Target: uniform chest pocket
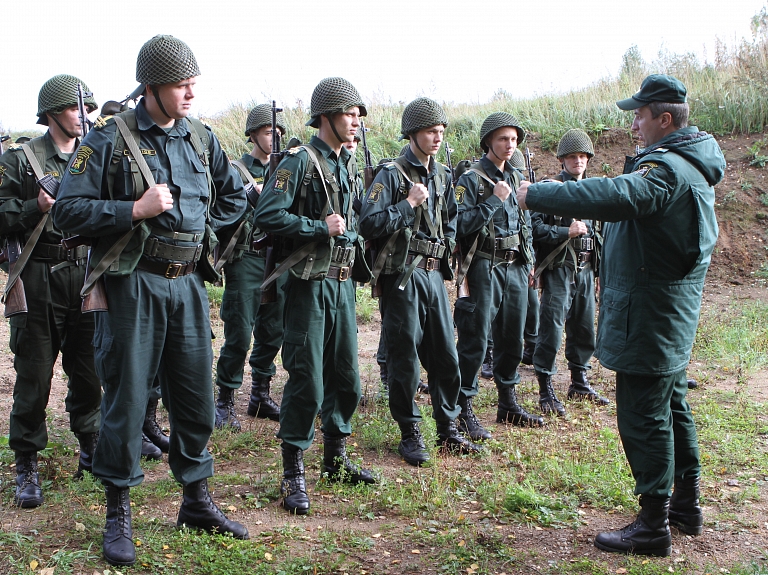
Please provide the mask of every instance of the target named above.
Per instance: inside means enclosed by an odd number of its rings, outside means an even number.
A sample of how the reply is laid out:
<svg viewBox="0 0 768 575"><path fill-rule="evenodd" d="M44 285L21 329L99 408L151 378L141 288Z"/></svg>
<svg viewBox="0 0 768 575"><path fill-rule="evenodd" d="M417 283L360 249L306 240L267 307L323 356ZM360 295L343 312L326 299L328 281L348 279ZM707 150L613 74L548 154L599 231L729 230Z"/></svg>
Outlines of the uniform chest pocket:
<svg viewBox="0 0 768 575"><path fill-rule="evenodd" d="M122 161L126 184L126 190L139 191L134 189L141 183L141 191L148 189L148 185L141 174L138 162L133 159L129 154L124 153ZM142 148L142 157L150 171L156 183L165 182L160 164L155 151Z"/></svg>
<svg viewBox="0 0 768 575"><path fill-rule="evenodd" d="M618 354L624 350L628 337L629 327L630 293L604 287L601 298L601 319L598 331L600 335L600 347L611 353Z"/></svg>

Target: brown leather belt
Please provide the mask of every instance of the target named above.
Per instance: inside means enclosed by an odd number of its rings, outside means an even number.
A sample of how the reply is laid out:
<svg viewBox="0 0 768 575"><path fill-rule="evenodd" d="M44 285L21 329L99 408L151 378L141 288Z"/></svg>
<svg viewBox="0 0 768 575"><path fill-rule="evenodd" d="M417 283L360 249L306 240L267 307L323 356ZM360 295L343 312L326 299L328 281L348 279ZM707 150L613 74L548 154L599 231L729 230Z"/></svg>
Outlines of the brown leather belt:
<svg viewBox="0 0 768 575"><path fill-rule="evenodd" d="M326 279L336 279L341 282L349 280L351 270L350 266L335 266L331 265L326 276Z"/></svg>
<svg viewBox="0 0 768 575"><path fill-rule="evenodd" d="M426 269L424 270L428 272L435 271L440 271L440 264L441 260L437 258L429 258L423 257L416 265L417 268ZM410 265L413 261L416 256L408 255L406 259L406 265Z"/></svg>
<svg viewBox="0 0 768 575"><path fill-rule="evenodd" d="M515 249L507 249L509 250L497 251L495 253L495 262L505 262L509 263L517 261L521 256L520 251ZM484 249L480 250L479 248L478 252L481 253L489 259L491 258L491 253Z"/></svg>
<svg viewBox="0 0 768 575"><path fill-rule="evenodd" d="M142 257L137 264L138 269L162 276L168 279L173 279L193 273L196 268L196 262L162 262L152 261Z"/></svg>

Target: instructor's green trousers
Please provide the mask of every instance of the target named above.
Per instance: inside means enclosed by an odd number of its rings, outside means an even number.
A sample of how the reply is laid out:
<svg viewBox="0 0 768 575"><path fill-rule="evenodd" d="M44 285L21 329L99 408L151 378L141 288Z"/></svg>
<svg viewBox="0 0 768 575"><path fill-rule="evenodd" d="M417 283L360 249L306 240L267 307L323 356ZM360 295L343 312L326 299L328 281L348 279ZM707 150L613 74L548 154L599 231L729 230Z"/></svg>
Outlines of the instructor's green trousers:
<svg viewBox="0 0 768 575"><path fill-rule="evenodd" d="M618 426L623 446L636 483L635 494L662 497L670 497L675 478L682 479L700 475L699 449L696 430L690 407L686 401L687 381L685 370L672 375L663 377L649 377L630 375L620 372L616 373L616 397Z"/></svg>

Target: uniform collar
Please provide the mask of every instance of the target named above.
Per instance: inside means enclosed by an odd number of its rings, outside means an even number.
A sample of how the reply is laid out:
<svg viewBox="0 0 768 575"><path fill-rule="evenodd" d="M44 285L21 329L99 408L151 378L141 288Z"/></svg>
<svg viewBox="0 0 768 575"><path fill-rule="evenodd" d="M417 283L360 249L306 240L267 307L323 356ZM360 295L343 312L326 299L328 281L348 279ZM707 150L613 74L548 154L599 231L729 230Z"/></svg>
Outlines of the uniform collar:
<svg viewBox="0 0 768 575"><path fill-rule="evenodd" d="M42 137L45 147L45 158L48 160L54 157L58 157L65 162L69 161L71 154L66 154L60 151L49 132L47 130ZM75 145L75 150L80 146L80 139L78 138Z"/></svg>
<svg viewBox="0 0 768 575"><path fill-rule="evenodd" d="M514 170L510 163L505 161L503 174L498 168L487 156L485 153L480 160L481 165L485 171L489 176L494 176L502 180L505 174L512 174Z"/></svg>
<svg viewBox="0 0 768 575"><path fill-rule="evenodd" d="M152 129L153 126L157 126L161 130L165 131L166 130L158 126L147 111L144 103L144 99L141 99L135 109L137 124L140 131L146 131ZM183 120L175 120L174 127L178 135L182 137L186 136L188 132L187 127L187 123Z"/></svg>
<svg viewBox="0 0 768 575"><path fill-rule="evenodd" d="M404 158L421 172L426 172L430 176L434 176L437 172L437 163L433 155L429 157L429 169L427 170L415 155L409 146L406 151Z"/></svg>
<svg viewBox="0 0 768 575"><path fill-rule="evenodd" d="M319 136L313 135L309 143L323 155L327 161L329 160L335 163L340 161L346 164L350 157L349 151L342 145L338 160L335 153L328 144L318 137Z"/></svg>
<svg viewBox="0 0 768 575"><path fill-rule="evenodd" d="M240 160L247 168L251 168L255 164L265 169L267 166L266 164L262 164L259 160L250 155L249 153L244 153Z"/></svg>
<svg viewBox="0 0 768 575"><path fill-rule="evenodd" d="M560 181L564 182L571 181L576 181L575 177L570 174L570 173L563 169L560 174L559 177L560 177ZM582 176L583 179L586 176Z"/></svg>

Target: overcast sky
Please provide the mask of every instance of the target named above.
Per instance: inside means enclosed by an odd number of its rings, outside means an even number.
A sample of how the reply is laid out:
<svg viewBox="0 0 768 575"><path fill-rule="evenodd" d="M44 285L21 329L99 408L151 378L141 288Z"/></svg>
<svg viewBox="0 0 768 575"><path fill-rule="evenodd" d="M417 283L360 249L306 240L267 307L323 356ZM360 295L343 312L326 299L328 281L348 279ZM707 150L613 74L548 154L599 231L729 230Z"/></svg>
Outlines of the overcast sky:
<svg viewBox="0 0 768 575"><path fill-rule="evenodd" d="M324 0L217 0L149 0L70 2L58 0L2 0L4 84L0 90L0 124L5 131L35 128L38 90L47 79L62 72L76 75L88 84L100 105L108 99L122 99L135 88L135 60L141 45L155 34L172 34L187 42L195 54L201 69L193 114L211 115L237 102L277 100L279 104L293 106L298 99L308 105L313 87L325 76L341 76L354 83L365 100L408 101L421 95L452 102L487 102L499 88L519 98L582 87L607 76L616 76L626 49L637 44L647 62L655 59L661 49L674 53L696 52L702 61L713 61L716 38L730 45L750 36L749 24L766 0L731 0L724 4L676 0L657 2L618 2L614 0L497 0L486 2L395 0L332 2Z"/></svg>

